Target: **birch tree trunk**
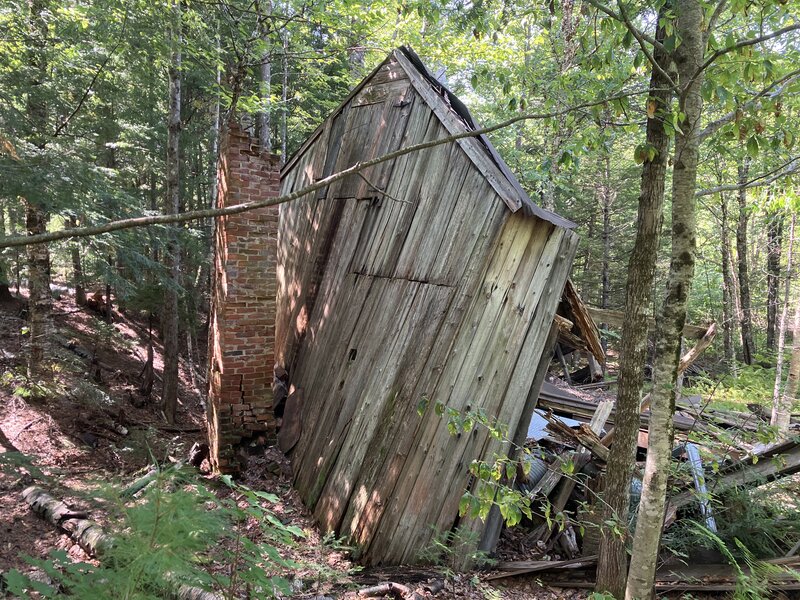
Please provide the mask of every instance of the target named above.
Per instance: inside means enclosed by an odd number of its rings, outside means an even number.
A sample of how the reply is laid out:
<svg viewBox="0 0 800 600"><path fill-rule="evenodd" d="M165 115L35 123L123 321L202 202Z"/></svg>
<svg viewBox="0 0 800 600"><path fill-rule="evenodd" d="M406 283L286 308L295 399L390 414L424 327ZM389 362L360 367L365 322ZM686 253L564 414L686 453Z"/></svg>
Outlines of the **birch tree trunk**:
<svg viewBox="0 0 800 600"><path fill-rule="evenodd" d="M789 369L776 424L780 432L785 435L789 427L789 419L792 406L798 395L798 389L800 386L800 294L796 294L795 299L795 308L793 330L793 343Z"/></svg>
<svg viewBox="0 0 800 600"><path fill-rule="evenodd" d="M786 330L792 295L792 284L794 272L793 255L795 235L796 215L792 213L787 250L787 263L784 290L784 302L778 328L776 372L773 394L773 404L770 423L778 429L779 434L782 438L789 429L792 404L797 392L797 373L795 369L794 382L795 389L793 395L789 389L782 390L783 386L783 370ZM795 319L793 329L793 342L792 363L794 363L797 346L800 341L800 325L798 318L800 307L800 293L796 299ZM790 377L786 385L792 380L790 367Z"/></svg>
<svg viewBox="0 0 800 600"><path fill-rule="evenodd" d="M165 416L170 423L175 422L179 376L179 315L180 249L176 228L171 228L164 258L169 274L169 280L164 287L164 296L162 324L164 359L162 397L162 404ZM168 130L166 195L164 209L164 214L177 214L180 209L180 154L181 108L182 17L180 0L172 0L171 56L169 70L169 107Z"/></svg>
<svg viewBox="0 0 800 600"><path fill-rule="evenodd" d="M625 531L628 523L631 479L635 464L636 443L640 422L640 402L647 351L648 315L663 217L665 178L668 160L670 139L662 124L665 114L669 112L672 97L668 82L660 73L654 70L651 76L648 103L655 103L655 109L647 122L646 140L656 151L655 159L644 163L642 172L635 243L629 260L626 288L626 319L623 325L615 425L615 438L610 450L604 495L606 508L603 520L619 521ZM604 530L600 540L596 588L600 592L609 592L619 599L623 595L627 571L626 539L616 536L609 530ZM660 11L657 39L663 40L665 35L663 22L672 6L668 1ZM657 47L653 57L665 72L669 67L669 57Z"/></svg>
<svg viewBox="0 0 800 600"><path fill-rule="evenodd" d="M699 0L675 0L675 31L681 42L674 53L681 93L679 107L686 117L676 135L672 188L672 246L670 268L662 316L657 326L654 372L655 382L651 397L651 412L649 428L648 450L630 567L625 593L626 600L642 600L652 598L657 558L663 525L673 440L673 418L683 329L686 318L687 301L694 273L696 246L696 229L695 198L699 143L698 134L703 106L700 90L703 82L702 64L705 52L703 6Z"/></svg>
<svg viewBox="0 0 800 600"><path fill-rule="evenodd" d="M742 354L743 362L749 365L753 363L754 353L754 346L752 329L751 300L749 281L748 250L748 233L749 215L747 205L747 191L743 186L737 194L738 206L739 210L736 237L737 254L739 277L739 287L741 311L741 322ZM750 158L745 157L738 169L738 182L742 184L746 183L749 174Z"/></svg>

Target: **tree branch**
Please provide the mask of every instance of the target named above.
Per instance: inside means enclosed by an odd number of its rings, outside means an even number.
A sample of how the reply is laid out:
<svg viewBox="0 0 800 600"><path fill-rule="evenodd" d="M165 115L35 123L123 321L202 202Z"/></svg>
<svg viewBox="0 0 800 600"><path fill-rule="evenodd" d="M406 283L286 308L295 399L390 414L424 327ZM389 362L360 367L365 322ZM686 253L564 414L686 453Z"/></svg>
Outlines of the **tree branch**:
<svg viewBox="0 0 800 600"><path fill-rule="evenodd" d="M767 173L765 173L746 182L742 183L723 185L697 191L695 196L699 197L729 191L735 191L768 185L784 177L791 175L800 171L800 155L791 159L775 169Z"/></svg>
<svg viewBox="0 0 800 600"><path fill-rule="evenodd" d="M192 210L178 214L155 215L138 217L113 221L100 225L68 229L29 236L0 237L0 248L18 247L80 237L87 237L144 226L172 224L236 214L293 201L351 175L360 173L362 170L405 155L467 138L480 136L500 130L521 121L553 118L594 106L602 105L615 100L650 92L646 89L625 93L547 113L533 113L518 115L497 124L406 147L369 160L361 161L349 167L284 196L239 204L222 208Z"/></svg>
<svg viewBox="0 0 800 600"><path fill-rule="evenodd" d="M796 23L762 36L741 40L732 46L715 51L697 70L692 76L685 89L688 89L701 73L720 57L735 50L754 45L779 37L783 35L800 29L800 23Z"/></svg>
<svg viewBox="0 0 800 600"><path fill-rule="evenodd" d="M630 29L632 34L640 36L642 40L650 44L663 50L663 45L659 41L640 30L628 22L621 14L617 13L597 0L585 0L585 2L595 8L599 11L616 20L625 24Z"/></svg>
<svg viewBox="0 0 800 600"><path fill-rule="evenodd" d="M670 86L673 90L678 91L677 85L670 75L659 65L652 54L648 51L643 34L634 26L625 13L622 0L618 0L618 4L622 21L637 41L642 51L654 70L658 72ZM654 46L657 42L653 40L651 42Z"/></svg>
<svg viewBox="0 0 800 600"><path fill-rule="evenodd" d="M114 46L98 68L73 111L63 120L53 133L52 137L55 138L68 126L71 121L81 109L92 90L99 77L114 54L121 44L124 33L127 25L128 17L128 13L126 9L118 41Z"/></svg>
<svg viewBox="0 0 800 600"><path fill-rule="evenodd" d="M787 87L797 79L800 75L800 68L789 73L783 77L773 82L748 101L733 111L727 113L718 119L710 123L697 134L701 141L705 139L720 129L721 127L735 119L738 111L751 108L761 99L767 97L771 99L776 97L783 93Z"/></svg>

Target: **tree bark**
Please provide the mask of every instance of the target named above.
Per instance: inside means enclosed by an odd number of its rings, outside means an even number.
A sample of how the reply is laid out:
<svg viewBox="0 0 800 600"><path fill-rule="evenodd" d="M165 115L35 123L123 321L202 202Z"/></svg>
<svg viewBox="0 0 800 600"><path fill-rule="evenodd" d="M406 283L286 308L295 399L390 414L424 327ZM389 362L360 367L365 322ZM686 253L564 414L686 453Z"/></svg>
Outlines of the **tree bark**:
<svg viewBox="0 0 800 600"><path fill-rule="evenodd" d="M725 360L729 371L733 372L735 360L735 347L734 343L735 329L734 285L731 270L731 251L729 237L728 201L725 193L720 193L720 207L721 221L720 225L721 241L721 268L723 279L723 339Z"/></svg>
<svg viewBox="0 0 800 600"><path fill-rule="evenodd" d="M287 159L288 135L288 98L289 76L289 62L288 58L289 44L289 32L288 28L285 24L281 35L283 49L281 58L282 64L282 78L281 101L281 164L284 165ZM284 16L288 18L288 1L285 5Z"/></svg>
<svg viewBox="0 0 800 600"><path fill-rule="evenodd" d="M663 126L663 119L669 111L672 98L668 83L658 71L652 70L648 102L655 102L655 114L647 122L646 142L656 149L655 159L644 163L641 179L636 238L628 266L628 279L626 285L626 318L621 337L616 420L616 437L610 451L604 494L606 507L603 521L616 520L626 531L629 509L631 479L635 464L636 442L640 424L639 411L647 351L648 315L655 272L658 247L663 220L664 194L670 139ZM596 591L609 592L619 599L624 592L627 569L626 541L604 529L599 548ZM671 7L672 2L667 2L659 13L659 25L656 35L662 41L665 35L663 23ZM657 47L653 57L665 72L669 67L669 57Z"/></svg>
<svg viewBox="0 0 800 600"><path fill-rule="evenodd" d="M32 378L40 378L46 374L43 365L46 343L49 338L52 303L50 284L50 260L49 249L46 244L35 244L27 247L27 255L29 302L28 306L29 324L29 336L28 375ZM41 90L47 80L47 24L45 20L46 2L39 0L32 0L29 4L30 11L29 24L31 43L28 60L32 72L26 110L33 128L32 142L42 149L45 144L48 110ZM38 201L28 198L25 203L26 230L29 237L46 233L49 216L45 208Z"/></svg>
<svg viewBox="0 0 800 600"><path fill-rule="evenodd" d="M73 272L73 283L75 291L75 299L76 305L80 307L85 306L87 301L84 280L84 275L81 256L80 245L77 241L71 244L70 250ZM69 217L69 225L72 229L77 227L77 220L74 215Z"/></svg>
<svg viewBox="0 0 800 600"><path fill-rule="evenodd" d="M800 293L795 296L795 308L793 330L793 339L792 350L788 374L775 424L778 428L780 433L784 435L787 433L789 426L789 419L792 406L798 395L798 389L800 386Z"/></svg>
<svg viewBox="0 0 800 600"><path fill-rule="evenodd" d="M675 31L681 42L674 53L681 90L680 109L686 116L676 137L672 185L672 248L667 290L656 335L656 349L647 456L643 481L643 492L639 507L628 579L625 592L626 600L652 599L656 565L664 520L667 487L673 440L673 419L683 328L685 323L688 297L694 273L696 246L696 230L695 197L700 139L698 135L703 107L700 91L704 76L700 68L704 61L705 45L703 33L704 11L700 0L675 0Z"/></svg>
<svg viewBox="0 0 800 600"><path fill-rule="evenodd" d="M780 264L782 252L783 218L783 212L775 212L769 220L767 231L768 238L767 271L767 324L766 347L769 351L774 351L776 347L776 334L778 307L778 292L780 276Z"/></svg>
<svg viewBox="0 0 800 600"><path fill-rule="evenodd" d="M272 0L263 0L264 12L259 14L260 37L264 48L260 58L260 92L262 108L258 116L259 122L259 143L262 151L269 152L272 146L271 135L271 73L272 69L270 41L271 26L269 21L272 11Z"/></svg>
<svg viewBox="0 0 800 600"><path fill-rule="evenodd" d="M164 287L164 298L162 320L162 326L164 358L162 396L162 406L168 422L175 423L179 377L179 296L178 292L180 283L180 249L177 233L174 228L170 231L169 240L165 254L165 263L168 269L169 279ZM180 210L180 156L181 104L182 20L180 0L173 0L172 13L172 50L169 71L169 105L166 196L164 214L177 214Z"/></svg>
<svg viewBox="0 0 800 600"><path fill-rule="evenodd" d="M779 435L783 436L788 432L793 401L796 394L797 370L793 380L791 373L791 366L787 389L789 381L794 381L795 389L792 395L792 390L786 389L782 394L783 380L783 369L786 331L789 311L792 295L792 284L794 272L793 255L795 237L796 215L792 213L787 250L787 263L784 290L784 302L781 314L778 330L776 372L773 394L773 404L770 423L778 429ZM795 299L796 305L795 320L793 330L793 343L792 362L794 362L797 346L800 341L800 323L798 323L798 316L800 309L800 295Z"/></svg>
<svg viewBox="0 0 800 600"><path fill-rule="evenodd" d="M747 190L743 188L737 193L738 206L739 210L736 237L741 313L740 325L742 344L742 358L744 363L752 365L754 357L754 346L752 328L751 303L749 280L748 254L748 233L749 215L747 205ZM748 156L743 160L738 169L738 180L740 184L746 183L749 174L750 160Z"/></svg>

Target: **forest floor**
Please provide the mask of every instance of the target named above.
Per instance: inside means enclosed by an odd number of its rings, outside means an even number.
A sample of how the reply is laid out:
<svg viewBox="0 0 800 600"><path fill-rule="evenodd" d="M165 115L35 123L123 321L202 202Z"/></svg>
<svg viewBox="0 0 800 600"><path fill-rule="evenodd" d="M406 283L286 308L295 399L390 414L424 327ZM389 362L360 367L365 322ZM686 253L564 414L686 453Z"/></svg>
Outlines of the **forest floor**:
<svg viewBox="0 0 800 600"><path fill-rule="evenodd" d="M163 365L159 340L153 335L155 378L152 396L142 405L138 395L139 379L147 356L148 324L115 312L111 325L90 309L79 309L66 294L54 301L54 329L49 344L53 380L45 386L32 385L25 377L25 337L24 301L0 303L0 477L0 573L15 569L29 573L36 571L25 557L44 560L52 550L61 549L74 561L92 561L90 557L64 533L33 513L21 497L22 490L35 483L76 509L84 510L103 526L114 526L91 499L97 486L128 485L155 462L163 464L184 459L193 443L205 441L205 412L197 378L191 365L182 361L177 423L168 425L159 408L160 371ZM346 591L391 580L414 587L421 581L444 580L445 586L435 597L538 599L549 600L587 597L586 592L546 587L533 576L512 578L497 586L483 582L481 573L453 574L443 565L430 569L362 570L348 559L346 549L321 534L291 486L290 469L273 448L252 452L241 484L278 496L267 508L285 524L301 529L305 535L301 542L279 550L298 565L284 575L291 580L299 598L315 598L323 594L335 597ZM224 495L232 492L211 475L200 473L204 485ZM211 568L224 570L226 565L215 565Z"/></svg>

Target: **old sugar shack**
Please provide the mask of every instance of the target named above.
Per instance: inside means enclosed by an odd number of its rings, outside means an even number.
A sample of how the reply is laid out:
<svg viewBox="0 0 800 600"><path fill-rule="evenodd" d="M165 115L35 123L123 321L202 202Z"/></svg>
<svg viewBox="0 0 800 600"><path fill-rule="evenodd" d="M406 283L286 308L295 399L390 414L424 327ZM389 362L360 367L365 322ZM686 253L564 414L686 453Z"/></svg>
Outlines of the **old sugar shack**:
<svg viewBox="0 0 800 600"><path fill-rule="evenodd" d="M473 459L491 460L494 454L508 449L508 443L495 440L485 428L474 428L469 434L451 435L436 406L462 411L481 411L514 431L526 429L552 348L551 323L569 272L577 241L572 223L533 204L485 136L463 138L381 163L281 207L278 235L275 359L287 372L293 393L286 408L294 413L300 435L291 452L295 486L324 529L351 540L366 564L412 563L436 535L457 525L459 500L471 484L468 468ZM356 88L286 164L281 173L281 194L288 194L347 167L401 148L477 128L465 106L432 76L411 49L397 49ZM477 522L468 525L480 535L493 536Z"/></svg>

